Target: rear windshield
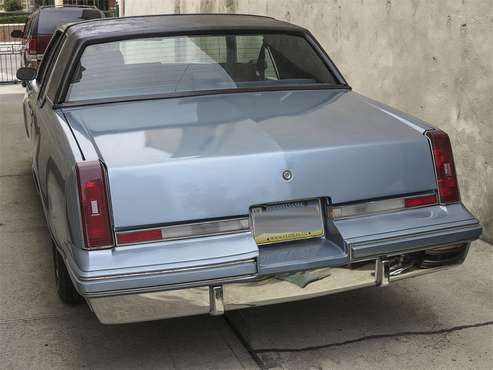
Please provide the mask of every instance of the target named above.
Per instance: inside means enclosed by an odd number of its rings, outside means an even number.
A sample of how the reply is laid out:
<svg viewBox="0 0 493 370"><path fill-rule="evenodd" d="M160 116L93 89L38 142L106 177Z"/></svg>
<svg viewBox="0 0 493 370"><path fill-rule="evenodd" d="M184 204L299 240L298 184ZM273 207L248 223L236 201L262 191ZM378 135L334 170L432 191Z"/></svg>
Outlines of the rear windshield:
<svg viewBox="0 0 493 370"><path fill-rule="evenodd" d="M193 91L270 87L275 86L335 85L337 82L327 66L304 37L287 34L249 34L247 35L213 35L181 36L127 40L87 46L81 57L68 92L67 101L121 97Z"/></svg>
<svg viewBox="0 0 493 370"><path fill-rule="evenodd" d="M103 17L103 13L97 9L71 8L63 9L62 7L57 9L47 9L40 12L38 23L38 34L52 34L58 25L68 23L81 22L79 21L94 19Z"/></svg>

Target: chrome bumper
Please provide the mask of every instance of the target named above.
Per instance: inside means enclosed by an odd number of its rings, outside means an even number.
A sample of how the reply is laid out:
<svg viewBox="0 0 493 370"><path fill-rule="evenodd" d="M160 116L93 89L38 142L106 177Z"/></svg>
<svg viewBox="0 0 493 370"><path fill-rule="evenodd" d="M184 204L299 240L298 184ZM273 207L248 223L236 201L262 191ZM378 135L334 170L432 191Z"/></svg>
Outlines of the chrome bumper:
<svg viewBox="0 0 493 370"><path fill-rule="evenodd" d="M359 264L355 267L329 267L293 273L281 274L248 281L186 288L134 294L128 294L87 298L88 304L101 322L105 324L114 324L135 322L204 314L220 315L227 311L238 309L306 299L359 288L373 286L384 286L393 281L446 269L461 263L467 254L467 247L464 245L464 253L461 259L452 264L427 268L408 267L396 265L395 259L378 259Z"/></svg>

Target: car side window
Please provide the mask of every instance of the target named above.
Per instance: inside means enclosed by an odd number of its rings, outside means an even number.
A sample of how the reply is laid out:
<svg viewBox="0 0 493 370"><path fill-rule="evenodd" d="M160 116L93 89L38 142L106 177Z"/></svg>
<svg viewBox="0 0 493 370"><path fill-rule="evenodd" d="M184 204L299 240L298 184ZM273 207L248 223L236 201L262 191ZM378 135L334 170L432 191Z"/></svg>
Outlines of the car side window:
<svg viewBox="0 0 493 370"><path fill-rule="evenodd" d="M49 43L45 52L43 58L39 67L37 76L36 80L41 87L41 90L45 91L45 86L48 79L45 77L50 75L52 67L56 58L55 58L58 52L59 47L61 43L62 33L61 31L56 31ZM39 95L41 96L42 91Z"/></svg>
<svg viewBox="0 0 493 370"><path fill-rule="evenodd" d="M265 49L265 78L268 80L279 80L279 73L276 66L273 58L269 48L267 46Z"/></svg>
<svg viewBox="0 0 493 370"><path fill-rule="evenodd" d="M28 35L31 27L32 21L32 17L29 17L24 27L23 32L23 37L26 38L27 38Z"/></svg>

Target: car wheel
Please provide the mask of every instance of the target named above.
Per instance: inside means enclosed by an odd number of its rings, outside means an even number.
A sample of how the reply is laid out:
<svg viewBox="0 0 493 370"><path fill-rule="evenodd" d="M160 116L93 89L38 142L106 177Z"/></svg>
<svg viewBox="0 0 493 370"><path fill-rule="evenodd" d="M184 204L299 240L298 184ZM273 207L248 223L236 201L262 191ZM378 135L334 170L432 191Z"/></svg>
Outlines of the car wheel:
<svg viewBox="0 0 493 370"><path fill-rule="evenodd" d="M77 291L74 286L68 272L63 259L53 243L53 248L54 269L56 288L58 295L63 302L67 304L76 304L81 302L82 298Z"/></svg>

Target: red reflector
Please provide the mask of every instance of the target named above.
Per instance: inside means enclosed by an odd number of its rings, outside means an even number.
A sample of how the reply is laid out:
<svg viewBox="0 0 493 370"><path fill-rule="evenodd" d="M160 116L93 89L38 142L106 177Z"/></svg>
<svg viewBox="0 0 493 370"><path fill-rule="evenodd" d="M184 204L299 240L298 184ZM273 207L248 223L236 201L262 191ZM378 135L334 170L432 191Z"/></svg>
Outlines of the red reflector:
<svg viewBox="0 0 493 370"><path fill-rule="evenodd" d="M37 39L36 37L32 37L27 40L27 50L29 54L37 54Z"/></svg>
<svg viewBox="0 0 493 370"><path fill-rule="evenodd" d="M79 184L79 196L82 215L83 230L85 241L86 248L94 248L109 247L113 245L113 241L110 222L105 183L102 166L99 161L77 162L77 172Z"/></svg>
<svg viewBox="0 0 493 370"><path fill-rule="evenodd" d="M37 39L37 43L36 48L37 54L43 54L45 51L51 39L52 35L38 35Z"/></svg>
<svg viewBox="0 0 493 370"><path fill-rule="evenodd" d="M450 140L447 134L440 130L430 130L426 132L426 136L430 139L435 166L435 170L437 179L438 192L439 198L441 203L450 203L459 201L460 198L452 150Z"/></svg>
<svg viewBox="0 0 493 370"><path fill-rule="evenodd" d="M117 242L119 244L126 244L144 242L149 241L162 240L162 234L161 229L150 229L146 230L127 232L121 232L116 234Z"/></svg>
<svg viewBox="0 0 493 370"><path fill-rule="evenodd" d="M405 208L408 208L422 206L431 204L435 204L437 201L436 196L437 195L433 194L432 195L428 195L409 198L405 198L404 200Z"/></svg>

